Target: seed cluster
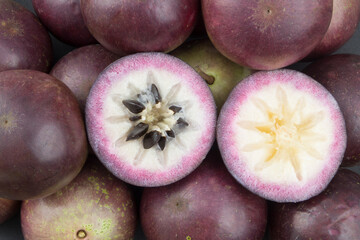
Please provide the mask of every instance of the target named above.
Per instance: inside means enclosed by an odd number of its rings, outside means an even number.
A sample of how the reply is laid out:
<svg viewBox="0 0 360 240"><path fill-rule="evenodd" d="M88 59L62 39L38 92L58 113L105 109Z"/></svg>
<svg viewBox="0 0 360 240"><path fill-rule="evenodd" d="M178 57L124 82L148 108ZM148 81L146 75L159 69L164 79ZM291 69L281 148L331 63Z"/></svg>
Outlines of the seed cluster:
<svg viewBox="0 0 360 240"><path fill-rule="evenodd" d="M163 104L161 96L156 85L151 83L150 90L154 102L147 101L144 105L140 100L123 100L122 103L133 115L129 117L130 121L135 123L135 126L132 128L127 136L126 141L134 140L142 138L143 145L144 149L149 149L157 144L161 150L164 150L168 138L175 138L175 133L173 129L176 125L180 129L188 126L190 124L176 114L183 110L180 106L173 105Z"/></svg>

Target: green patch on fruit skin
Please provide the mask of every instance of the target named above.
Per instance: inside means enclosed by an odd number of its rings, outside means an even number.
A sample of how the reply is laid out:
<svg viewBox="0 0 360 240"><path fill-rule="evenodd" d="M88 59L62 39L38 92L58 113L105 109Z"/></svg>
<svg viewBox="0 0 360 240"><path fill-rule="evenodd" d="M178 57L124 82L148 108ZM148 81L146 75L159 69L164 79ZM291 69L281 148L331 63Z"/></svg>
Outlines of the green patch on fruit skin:
<svg viewBox="0 0 360 240"><path fill-rule="evenodd" d="M174 56L182 60L194 68L194 69L208 84L214 97L217 108L219 111L227 99L229 94L236 84L246 77L252 74L254 70L241 66L231 61L222 55L212 44L210 40L206 39L207 40L196 40L184 45L171 53Z"/></svg>
<svg viewBox="0 0 360 240"><path fill-rule="evenodd" d="M93 230L93 225L91 224L86 224L82 227L84 227L86 232L92 232Z"/></svg>
<svg viewBox="0 0 360 240"><path fill-rule="evenodd" d="M0 132L2 132L6 134L8 134L12 133L13 130L18 126L18 122L16 117L15 116L12 112L7 112L9 113L1 114L0 115Z"/></svg>
<svg viewBox="0 0 360 240"><path fill-rule="evenodd" d="M2 31L0 31L1 35L6 39L11 39L15 37L20 37L24 36L24 28L22 24L23 23L21 23L14 18L16 17L12 17L5 20L2 20L0 25L0 29L2 29Z"/></svg>
<svg viewBox="0 0 360 240"><path fill-rule="evenodd" d="M192 238L188 235L187 237L186 235L186 240L191 240Z"/></svg>
<svg viewBox="0 0 360 240"><path fill-rule="evenodd" d="M112 219L99 219L98 222L100 226L100 229L94 229L93 232L97 235L102 237L105 236L103 239L104 240L109 240L113 239L111 238L112 236L110 235L114 228L116 227Z"/></svg>

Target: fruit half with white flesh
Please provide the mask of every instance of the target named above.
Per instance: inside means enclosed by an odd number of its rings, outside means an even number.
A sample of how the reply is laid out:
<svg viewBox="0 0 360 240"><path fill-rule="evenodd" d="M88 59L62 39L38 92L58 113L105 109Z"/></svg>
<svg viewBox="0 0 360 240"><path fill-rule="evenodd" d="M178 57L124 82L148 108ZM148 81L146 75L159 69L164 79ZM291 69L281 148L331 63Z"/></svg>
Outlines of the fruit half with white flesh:
<svg viewBox="0 0 360 240"><path fill-rule="evenodd" d="M344 119L336 101L328 91L313 79L299 72L292 70L277 70L257 72L244 80L235 87L223 107L218 120L217 139L222 156L229 171L239 182L253 192L267 199L278 202L296 202L305 200L320 193L327 185L335 174L342 160L346 144L346 135Z"/></svg>
<svg viewBox="0 0 360 240"><path fill-rule="evenodd" d="M211 147L215 139L216 111L215 103L210 90L205 81L188 65L175 57L162 53L138 53L119 59L105 69L94 83L87 100L86 111L86 120L89 140L95 153L107 168L117 177L131 184L139 186L159 186L169 184L183 178L195 169L202 161Z"/></svg>

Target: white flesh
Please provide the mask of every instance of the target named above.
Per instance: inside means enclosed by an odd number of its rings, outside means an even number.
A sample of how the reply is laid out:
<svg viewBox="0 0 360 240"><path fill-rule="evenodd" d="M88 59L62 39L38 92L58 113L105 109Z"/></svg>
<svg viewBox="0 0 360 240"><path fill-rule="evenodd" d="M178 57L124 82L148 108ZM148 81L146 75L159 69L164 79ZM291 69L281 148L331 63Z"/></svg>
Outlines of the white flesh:
<svg viewBox="0 0 360 240"><path fill-rule="evenodd" d="M282 83L283 84L275 83L254 92L238 110L237 118L233 129L236 129L235 139L238 150L242 155L248 168L258 176L263 181L269 183L277 183L285 185L291 185L295 183L301 185L314 177L323 169L323 165L331 152L330 146L334 139L334 128L329 109L327 106L323 106L321 102L312 95L296 89L290 84Z"/></svg>
<svg viewBox="0 0 360 240"><path fill-rule="evenodd" d="M105 132L107 136L113 144L110 154L115 154L124 161L141 168L153 171L163 170L179 163L184 155L189 155L190 150L196 148L200 138L203 134L201 130L205 120L206 122L207 114L201 106L201 101L188 84L182 84L181 79L165 70L155 69L142 70L134 71L124 76L122 80L115 84L107 95L104 105ZM131 130L139 121L135 122L128 121L128 118L135 115L128 110L121 101L126 100L137 100L136 95L142 92L146 93L139 99L147 108L145 111L149 112L153 104L146 104L146 100L153 103L153 99L150 90L151 84L155 84L162 98L161 106L163 110L173 105L182 107L182 111L174 115L168 113L169 117L167 120L152 129L165 131L172 127L175 133L175 138L168 138L165 148L162 152L157 145L149 149L144 149L142 143L143 137L137 140L126 141L127 136ZM173 125L180 116L190 125L184 128L180 129ZM143 112L144 117L151 117Z"/></svg>

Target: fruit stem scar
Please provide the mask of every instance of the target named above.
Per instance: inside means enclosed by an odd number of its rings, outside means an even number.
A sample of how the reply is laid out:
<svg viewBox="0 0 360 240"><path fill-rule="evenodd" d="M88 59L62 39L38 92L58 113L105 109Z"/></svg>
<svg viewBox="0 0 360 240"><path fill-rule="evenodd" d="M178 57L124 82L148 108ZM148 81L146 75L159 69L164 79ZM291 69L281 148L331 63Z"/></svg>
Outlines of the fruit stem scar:
<svg viewBox="0 0 360 240"><path fill-rule="evenodd" d="M215 78L214 77L207 74L199 67L201 66L195 66L194 68L199 75L207 82L207 84L211 85L215 82Z"/></svg>
<svg viewBox="0 0 360 240"><path fill-rule="evenodd" d="M76 238L83 239L87 236L87 235L85 231L86 230L79 230L76 235L78 237Z"/></svg>

